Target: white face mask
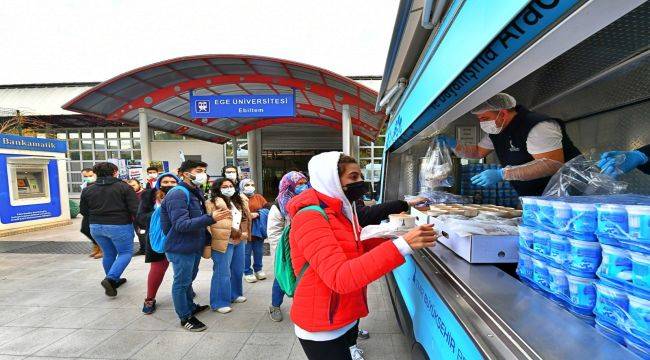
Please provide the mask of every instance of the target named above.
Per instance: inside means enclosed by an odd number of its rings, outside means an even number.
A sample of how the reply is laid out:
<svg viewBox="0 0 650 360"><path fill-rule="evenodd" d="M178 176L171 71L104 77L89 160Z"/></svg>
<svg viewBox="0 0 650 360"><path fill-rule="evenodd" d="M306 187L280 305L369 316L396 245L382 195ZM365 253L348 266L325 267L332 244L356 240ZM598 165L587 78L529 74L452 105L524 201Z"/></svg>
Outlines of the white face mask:
<svg viewBox="0 0 650 360"><path fill-rule="evenodd" d="M499 134L503 129L503 127L498 127L495 122L499 119L499 115L497 115L497 118L493 120L483 121L482 120L479 124L482 130L488 134Z"/></svg>
<svg viewBox="0 0 650 360"><path fill-rule="evenodd" d="M236 180L237 178L237 176L236 172L227 172L226 174L225 172L225 177L230 180Z"/></svg>
<svg viewBox="0 0 650 360"><path fill-rule="evenodd" d="M235 189L231 187L229 188L221 188L221 194L227 197L232 197L235 193Z"/></svg>
<svg viewBox="0 0 650 360"><path fill-rule="evenodd" d="M158 174L156 173L149 173L148 176L149 179L156 179L158 176Z"/></svg>
<svg viewBox="0 0 650 360"><path fill-rule="evenodd" d="M255 192L255 187L253 186L248 185L244 187L243 192L245 195L250 196L254 194Z"/></svg>
<svg viewBox="0 0 650 360"><path fill-rule="evenodd" d="M192 180L192 181L195 185L200 186L204 185L207 181L208 178L206 173L197 173L192 175L194 175L195 179Z"/></svg>

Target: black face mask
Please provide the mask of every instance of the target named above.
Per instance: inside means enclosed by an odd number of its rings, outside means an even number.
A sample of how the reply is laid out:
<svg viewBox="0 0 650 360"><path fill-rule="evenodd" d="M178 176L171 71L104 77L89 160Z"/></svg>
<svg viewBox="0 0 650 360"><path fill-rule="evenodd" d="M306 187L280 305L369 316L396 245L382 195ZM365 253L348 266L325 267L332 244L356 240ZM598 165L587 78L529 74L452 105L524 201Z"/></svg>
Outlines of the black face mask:
<svg viewBox="0 0 650 360"><path fill-rule="evenodd" d="M353 203L362 198L368 191L367 184L363 181L357 181L359 182L354 182L346 185L344 191L346 198L352 203Z"/></svg>
<svg viewBox="0 0 650 360"><path fill-rule="evenodd" d="M167 194L166 193L170 190L175 186L161 186L160 189L163 193Z"/></svg>

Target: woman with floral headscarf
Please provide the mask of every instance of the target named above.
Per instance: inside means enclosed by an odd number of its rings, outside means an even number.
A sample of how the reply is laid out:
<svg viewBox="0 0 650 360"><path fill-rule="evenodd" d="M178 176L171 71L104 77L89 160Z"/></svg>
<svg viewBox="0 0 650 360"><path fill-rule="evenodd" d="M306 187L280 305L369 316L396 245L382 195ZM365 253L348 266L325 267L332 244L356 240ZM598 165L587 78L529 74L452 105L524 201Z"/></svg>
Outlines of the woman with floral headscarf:
<svg viewBox="0 0 650 360"><path fill-rule="evenodd" d="M307 179L303 174L297 171L291 171L283 176L279 185L279 193L274 204L268 214L267 231L267 236L271 250L271 259L275 258L275 250L281 235L285 226L290 221L286 214L286 205L290 199L308 188ZM278 322L283 320L283 316L280 307L283 301L284 295L276 279L272 288L272 302L269 311L271 320Z"/></svg>

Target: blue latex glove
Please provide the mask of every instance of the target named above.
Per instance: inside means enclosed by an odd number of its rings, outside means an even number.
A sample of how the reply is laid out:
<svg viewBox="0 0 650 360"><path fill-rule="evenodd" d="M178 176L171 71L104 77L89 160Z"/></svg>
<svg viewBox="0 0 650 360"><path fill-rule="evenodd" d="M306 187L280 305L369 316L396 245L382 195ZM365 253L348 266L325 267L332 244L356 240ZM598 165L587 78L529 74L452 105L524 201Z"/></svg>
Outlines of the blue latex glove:
<svg viewBox="0 0 650 360"><path fill-rule="evenodd" d="M598 161L598 166L602 169L602 173L615 177L621 174L627 173L640 166L648 162L648 158L644 153L634 150L636 151L612 151L603 153L599 162Z"/></svg>
<svg viewBox="0 0 650 360"><path fill-rule="evenodd" d="M436 138L436 140L440 142L445 143L452 149L456 149L455 148L457 144L457 140L454 138L448 137L444 135L438 135Z"/></svg>
<svg viewBox="0 0 650 360"><path fill-rule="evenodd" d="M472 177L471 180L472 183L483 187L490 187L495 186L498 182L503 181L503 169L490 169L484 171L479 174Z"/></svg>

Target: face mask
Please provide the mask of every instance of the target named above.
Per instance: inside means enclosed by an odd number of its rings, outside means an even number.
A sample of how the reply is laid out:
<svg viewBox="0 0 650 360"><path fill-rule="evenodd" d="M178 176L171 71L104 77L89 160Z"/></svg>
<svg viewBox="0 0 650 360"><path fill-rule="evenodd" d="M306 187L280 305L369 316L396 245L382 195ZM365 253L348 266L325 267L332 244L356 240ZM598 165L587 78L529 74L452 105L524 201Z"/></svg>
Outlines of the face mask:
<svg viewBox="0 0 650 360"><path fill-rule="evenodd" d="M235 193L235 189L233 188L222 188L221 191L222 195L223 195L226 197L232 197Z"/></svg>
<svg viewBox="0 0 650 360"><path fill-rule="evenodd" d="M194 178L193 180L192 178L192 183L196 185L196 186L200 186L204 185L207 181L207 174L205 173L196 173L198 174L193 174Z"/></svg>
<svg viewBox="0 0 650 360"><path fill-rule="evenodd" d="M483 121L479 123L480 126L482 130L488 134L499 134L503 129L503 127L497 127L496 122L499 118L499 114L495 120Z"/></svg>
<svg viewBox="0 0 650 360"><path fill-rule="evenodd" d="M175 186L161 186L160 189L162 192L166 194L169 190L170 190Z"/></svg>
<svg viewBox="0 0 650 360"><path fill-rule="evenodd" d="M344 193L347 199L352 203L362 198L368 191L366 183L363 181L358 181L349 184L345 186Z"/></svg>
<svg viewBox="0 0 650 360"><path fill-rule="evenodd" d="M253 186L245 186L243 192L245 195L250 196L254 194L255 192L255 187Z"/></svg>
<svg viewBox="0 0 650 360"><path fill-rule="evenodd" d="M150 173L149 175L148 173L148 178L151 179L155 179L159 176L158 175L157 173Z"/></svg>
<svg viewBox="0 0 650 360"><path fill-rule="evenodd" d="M302 184L295 187L295 191L296 195L299 194L304 191L308 189L308 185L306 184Z"/></svg>
<svg viewBox="0 0 650 360"><path fill-rule="evenodd" d="M225 172L225 177L230 180L236 180L237 178L237 174L234 172L227 172L226 174Z"/></svg>
<svg viewBox="0 0 650 360"><path fill-rule="evenodd" d="M83 177L83 179L82 179L84 183L92 183L96 181L96 178L93 176L89 176L91 177Z"/></svg>

